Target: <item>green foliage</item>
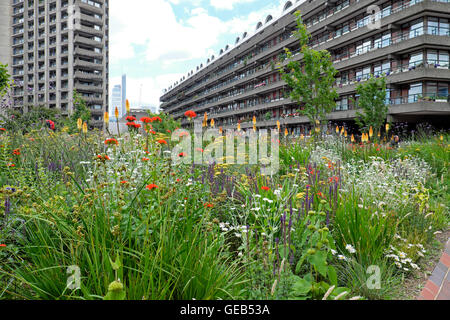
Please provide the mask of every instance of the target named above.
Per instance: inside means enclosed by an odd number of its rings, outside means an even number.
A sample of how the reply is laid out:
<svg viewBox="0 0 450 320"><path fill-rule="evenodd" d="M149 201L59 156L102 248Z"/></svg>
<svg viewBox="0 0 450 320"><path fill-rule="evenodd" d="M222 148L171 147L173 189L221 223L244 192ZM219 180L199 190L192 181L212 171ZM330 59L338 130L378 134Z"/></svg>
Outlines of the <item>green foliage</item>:
<svg viewBox="0 0 450 320"><path fill-rule="evenodd" d="M2 97L5 93L8 88L9 88L10 84L10 76L7 71L7 65L4 65L0 63L0 97Z"/></svg>
<svg viewBox="0 0 450 320"><path fill-rule="evenodd" d="M302 62L294 61L292 53L286 48L287 61L289 61L285 67L280 67L280 72L283 79L292 90L290 94L291 99L301 105L300 113L308 118L315 127L318 125L318 121L322 121L326 119L327 114L331 112L335 106L335 101L338 97L337 91L333 88L337 72L332 63L330 54L327 50L317 51L312 49L307 46L310 36L301 18L300 12L296 12L297 20L297 30L294 34L300 41L301 52L303 56Z"/></svg>
<svg viewBox="0 0 450 320"><path fill-rule="evenodd" d="M91 112L81 94L74 90L73 95L74 110L72 116L71 114L70 119L69 126L70 132L76 132L78 131L77 126L77 122L79 118L81 118L84 124L85 121L89 126L89 122L91 118Z"/></svg>
<svg viewBox="0 0 450 320"><path fill-rule="evenodd" d="M358 85L356 89L359 98L357 102L359 108L363 110L363 113L357 111L355 121L362 130L364 132L368 132L370 127L374 127L375 135L380 131L381 126L385 123L389 107L386 103L386 81L385 77L376 78L372 76L372 77L363 83Z"/></svg>

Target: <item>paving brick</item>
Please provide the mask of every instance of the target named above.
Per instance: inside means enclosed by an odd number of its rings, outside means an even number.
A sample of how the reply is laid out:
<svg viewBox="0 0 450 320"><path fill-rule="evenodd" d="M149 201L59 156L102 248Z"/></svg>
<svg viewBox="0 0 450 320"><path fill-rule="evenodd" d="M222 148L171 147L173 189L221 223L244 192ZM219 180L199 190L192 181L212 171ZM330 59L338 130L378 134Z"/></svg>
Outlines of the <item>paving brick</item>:
<svg viewBox="0 0 450 320"><path fill-rule="evenodd" d="M434 300L435 296L431 291L426 288L425 287L422 291L421 295L423 296L425 300Z"/></svg>
<svg viewBox="0 0 450 320"><path fill-rule="evenodd" d="M439 293L437 297L436 296L436 300L450 300L450 290L444 289L442 289Z"/></svg>
<svg viewBox="0 0 450 320"><path fill-rule="evenodd" d="M440 287L435 284L431 281L427 281L425 288L426 288L434 295L432 296L436 296L438 294Z"/></svg>
<svg viewBox="0 0 450 320"><path fill-rule="evenodd" d="M438 286L440 286L443 280L447 273L448 269L447 265L446 267L442 262L439 262L433 272L430 278L428 279L430 280Z"/></svg>
<svg viewBox="0 0 450 320"><path fill-rule="evenodd" d="M440 260L441 264L442 263L449 268L450 268L450 255L444 252Z"/></svg>

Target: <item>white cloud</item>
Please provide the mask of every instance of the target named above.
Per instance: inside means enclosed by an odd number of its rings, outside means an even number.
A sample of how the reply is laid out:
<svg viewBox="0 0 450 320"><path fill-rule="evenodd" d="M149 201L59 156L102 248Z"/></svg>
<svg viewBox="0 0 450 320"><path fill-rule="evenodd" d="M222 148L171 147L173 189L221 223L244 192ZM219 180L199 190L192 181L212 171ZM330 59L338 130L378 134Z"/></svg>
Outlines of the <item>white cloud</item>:
<svg viewBox="0 0 450 320"><path fill-rule="evenodd" d="M235 4L238 4L255 2L257 0L210 0L210 5L216 8L216 9L231 10L233 9Z"/></svg>
<svg viewBox="0 0 450 320"><path fill-rule="evenodd" d="M233 34L240 36L246 31L252 34L258 21L264 22L267 15L272 14L275 18L280 14L279 6L284 0L277 1L269 6L252 11L249 15L237 16L231 20L225 21L215 16L210 15L205 8L197 7L191 11L187 19L183 20L176 16L172 6L176 4L180 5L188 0L110 0L110 64L116 66L133 59L142 66L142 70L152 70L146 65L157 62L167 70L173 63L186 62L186 66L178 72L169 74L153 74L149 71L138 78L128 75L127 95L131 103L138 103L140 94L140 83L143 87L141 102L146 104L159 105L159 98L163 90L188 73L195 66L188 64L189 61L202 59L206 62L206 58L219 54L212 49L218 46L225 47L226 43L219 43L219 38ZM229 9L239 3L256 1L254 0L208 0L215 8ZM134 46L141 46L145 51L145 58L137 57ZM110 89L120 82L120 78L111 78ZM200 5L202 0L189 0L189 5Z"/></svg>

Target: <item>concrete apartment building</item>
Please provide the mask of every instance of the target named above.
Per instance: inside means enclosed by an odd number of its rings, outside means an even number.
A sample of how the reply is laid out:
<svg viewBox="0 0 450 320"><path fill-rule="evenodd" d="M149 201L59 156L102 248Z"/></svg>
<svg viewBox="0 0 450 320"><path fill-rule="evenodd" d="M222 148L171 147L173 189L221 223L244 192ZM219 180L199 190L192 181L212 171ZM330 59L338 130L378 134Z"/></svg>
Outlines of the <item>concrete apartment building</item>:
<svg viewBox="0 0 450 320"><path fill-rule="evenodd" d="M186 123L183 116L185 111L192 109L202 117L206 111L210 119L214 117L216 125L225 128L235 128L240 121L242 128L252 127L252 117L256 116L259 127L275 128L277 120L297 134L304 131L308 118L298 115L297 110L302 108L288 98L289 89L281 78L275 66L279 62L285 65L287 61L283 59L284 48L288 48L295 54L294 59L301 60L299 41L291 34L296 27L294 12L300 9L303 20L312 36L310 46L317 50L327 49L331 54L335 67L339 72L336 79L336 89L340 96L336 103L336 108L328 117L330 121L340 123L354 120L356 107L352 101L356 96L355 87L371 75L386 75L388 86L387 101L390 105L389 114L390 121L435 121L446 124L450 118L449 88L450 84L449 56L450 50L450 0L299 0L286 2L280 17L276 18L270 15L260 22L253 33L245 33L237 38L232 48L228 44L217 57L212 57L165 90L161 98L161 109ZM376 15L375 25L367 8L376 4L380 10Z"/></svg>
<svg viewBox="0 0 450 320"><path fill-rule="evenodd" d="M0 0L0 62L9 64L14 83L13 92L13 107L27 112L29 105L43 105L49 108L60 109L65 117L73 111L73 90L77 90L83 97L91 110L92 116L91 126L103 128L103 112L107 110L108 104L108 14L109 0Z"/></svg>

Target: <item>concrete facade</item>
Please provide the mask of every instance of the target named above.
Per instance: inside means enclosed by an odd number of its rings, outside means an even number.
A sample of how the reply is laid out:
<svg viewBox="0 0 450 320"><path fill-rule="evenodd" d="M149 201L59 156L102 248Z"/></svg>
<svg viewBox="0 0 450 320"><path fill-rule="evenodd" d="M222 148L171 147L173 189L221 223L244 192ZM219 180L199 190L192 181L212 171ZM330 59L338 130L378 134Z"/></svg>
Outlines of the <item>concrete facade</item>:
<svg viewBox="0 0 450 320"><path fill-rule="evenodd" d="M10 24L11 14L10 12L11 8L7 1L0 1L0 63L5 64L11 65L11 56L10 52L11 44L10 45L11 38L10 36L11 32L10 27L11 29L11 22Z"/></svg>
<svg viewBox="0 0 450 320"><path fill-rule="evenodd" d="M450 81L449 57L450 53L450 2L446 0L329 0L301 1L287 1L280 18L269 16L261 20L253 34L245 33L237 38L233 48L227 45L217 57L212 57L165 90L161 98L161 109L184 121L184 112L190 109L202 115L206 111L210 119L214 117L216 125L224 128L235 128L239 122L243 128L252 126L252 117L256 116L259 127L275 127L278 119L285 126L297 133L304 131L309 119L299 115L300 106L289 99L289 89L281 78L275 66L288 64L283 57L284 49L289 48L297 61L302 59L298 40L291 34L296 28L295 12L300 9L303 20L311 34L310 46L317 50L328 50L338 74L336 78L336 89L340 96L336 103L336 110L329 115L329 121L340 122L354 119L357 106L351 101L356 98L356 86L371 76L386 76L388 87L387 103L391 105L389 118L398 121L419 121L424 118L438 117L450 119L450 105L448 101ZM371 12L367 10L370 5L377 5L380 10L375 20L380 26L373 29Z"/></svg>
<svg viewBox="0 0 450 320"><path fill-rule="evenodd" d="M61 110L63 116L67 116L73 112L73 91L76 90L81 95L91 110L92 116L91 126L103 128L103 113L108 110L108 61L109 57L108 50L109 45L108 40L109 0L1 0L2 5L9 8L9 22L10 26L9 45L9 54L11 62L11 70L14 81L13 94L13 107L25 112L33 105L43 105L47 107Z"/></svg>

